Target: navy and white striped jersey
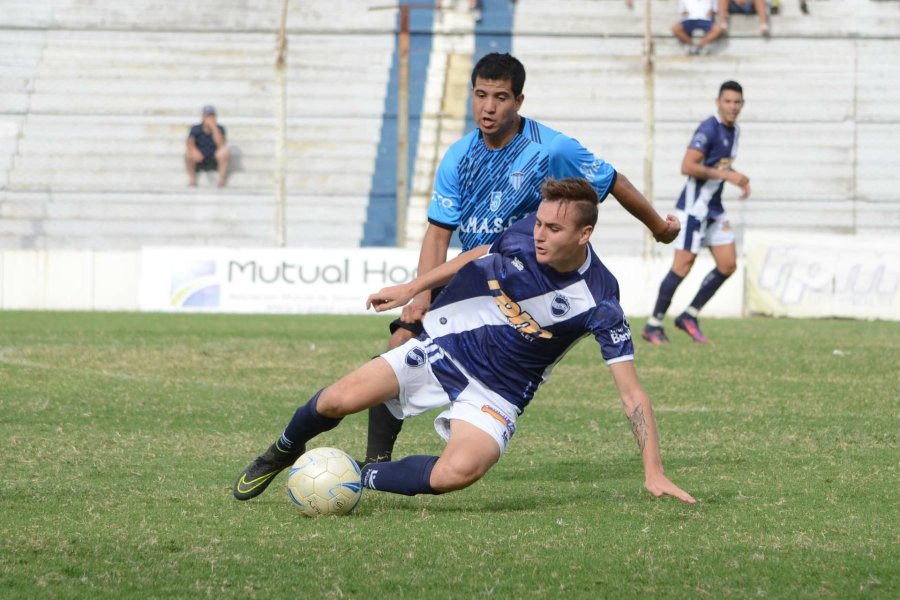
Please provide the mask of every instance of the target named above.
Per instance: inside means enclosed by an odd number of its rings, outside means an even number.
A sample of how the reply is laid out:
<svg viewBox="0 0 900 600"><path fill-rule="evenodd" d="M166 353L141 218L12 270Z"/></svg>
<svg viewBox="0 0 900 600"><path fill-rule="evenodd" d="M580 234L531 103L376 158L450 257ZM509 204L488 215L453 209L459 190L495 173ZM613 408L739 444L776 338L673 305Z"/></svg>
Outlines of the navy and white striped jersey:
<svg viewBox="0 0 900 600"><path fill-rule="evenodd" d="M464 266L437 297L424 318L425 334L472 376L522 411L565 353L585 335L592 334L599 344L602 357L609 364L633 359L633 347L629 325L619 303L618 282L590 247L585 263L575 272L561 273L536 261L533 236L534 214L513 225L492 245L490 253Z"/></svg>
<svg viewBox="0 0 900 600"><path fill-rule="evenodd" d="M480 130L476 129L452 145L444 155L436 175L433 194L428 211L429 223L451 230L458 228L463 251L493 242L501 232L518 220L535 211L541 200L540 186L547 178L584 177L591 181L601 200L605 199L615 182L616 173L612 166L596 157L576 140L533 120L522 118L519 133L503 148L493 151L485 145Z"/></svg>
<svg viewBox="0 0 900 600"><path fill-rule="evenodd" d="M704 154L703 164L708 167L726 169L736 160L740 130L737 124L732 127L724 125L717 116L712 116L701 123L693 135L689 147L700 151ZM701 180L689 176L677 203L677 208L699 218L714 217L724 213L721 196L725 181L721 179Z"/></svg>

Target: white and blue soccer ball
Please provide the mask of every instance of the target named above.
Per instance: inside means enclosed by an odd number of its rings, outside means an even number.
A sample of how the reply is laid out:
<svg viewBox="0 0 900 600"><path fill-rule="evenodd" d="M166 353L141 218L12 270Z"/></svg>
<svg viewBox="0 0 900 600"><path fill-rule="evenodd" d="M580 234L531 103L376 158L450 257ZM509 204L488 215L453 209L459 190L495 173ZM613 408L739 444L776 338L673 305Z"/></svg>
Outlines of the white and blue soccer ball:
<svg viewBox="0 0 900 600"><path fill-rule="evenodd" d="M344 515L353 510L359 501L362 489L361 473L358 465L354 459L339 449L324 447L311 449L299 457L291 468L287 481L288 495L295 507L306 516Z"/></svg>

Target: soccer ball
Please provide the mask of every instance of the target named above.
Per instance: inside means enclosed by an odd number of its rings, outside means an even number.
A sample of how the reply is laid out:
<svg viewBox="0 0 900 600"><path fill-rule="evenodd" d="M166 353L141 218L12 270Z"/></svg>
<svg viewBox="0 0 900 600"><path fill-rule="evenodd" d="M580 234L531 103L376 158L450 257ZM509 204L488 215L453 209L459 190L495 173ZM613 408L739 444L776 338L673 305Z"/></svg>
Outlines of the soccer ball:
<svg viewBox="0 0 900 600"><path fill-rule="evenodd" d="M361 472L355 460L339 449L323 447L310 450L299 457L291 468L287 481L288 495L295 507L305 516L342 515L349 513L357 504L361 496Z"/></svg>

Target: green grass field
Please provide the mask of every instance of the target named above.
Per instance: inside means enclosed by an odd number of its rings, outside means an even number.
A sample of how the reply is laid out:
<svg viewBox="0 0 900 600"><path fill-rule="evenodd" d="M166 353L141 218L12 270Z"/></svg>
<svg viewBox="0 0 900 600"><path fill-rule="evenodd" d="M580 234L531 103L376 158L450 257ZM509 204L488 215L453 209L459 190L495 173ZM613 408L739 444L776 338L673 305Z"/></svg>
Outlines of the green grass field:
<svg viewBox="0 0 900 600"><path fill-rule="evenodd" d="M403 497L369 491L348 518L305 519L286 499L283 474L263 496L242 504L230 496L233 480L246 463L275 439L297 406L319 388L382 350L386 340L385 317L148 315L0 312L0 445L4 459L0 498L0 597L11 598L486 598L900 598L900 510L898 473L900 417L900 323L747 319L703 321L713 345L700 347L673 329L671 346L656 349L637 339L637 369L655 404L667 474L699 500L695 507L644 493L640 459L611 380L592 340L571 351L524 415L508 453L486 478L467 490L443 496ZM311 444L337 446L359 458L365 446L365 415L355 415ZM396 454L441 452L428 414L406 423Z"/></svg>

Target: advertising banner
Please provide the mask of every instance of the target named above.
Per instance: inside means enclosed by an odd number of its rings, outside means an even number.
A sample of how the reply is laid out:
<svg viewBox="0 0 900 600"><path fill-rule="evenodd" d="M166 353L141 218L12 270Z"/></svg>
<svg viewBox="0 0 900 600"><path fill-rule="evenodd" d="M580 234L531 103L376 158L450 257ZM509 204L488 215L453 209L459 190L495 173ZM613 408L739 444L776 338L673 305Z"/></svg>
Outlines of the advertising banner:
<svg viewBox="0 0 900 600"><path fill-rule="evenodd" d="M365 301L368 295L384 287L406 282L415 277L419 251L388 248L314 249L296 248L265 248L261 249L190 247L149 247L142 249L139 306L143 311L250 313L329 313L346 314L365 313Z"/></svg>
<svg viewBox="0 0 900 600"><path fill-rule="evenodd" d="M748 312L773 316L802 317L836 317L864 319L900 320L900 242L895 239L832 235L800 235L785 233L747 232L744 243L747 267L746 295Z"/></svg>

